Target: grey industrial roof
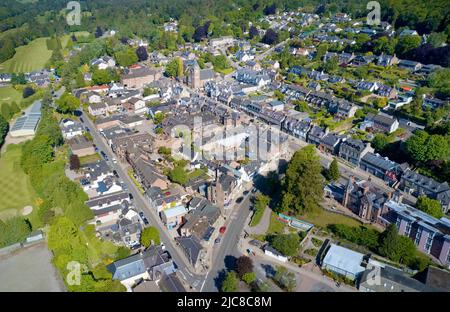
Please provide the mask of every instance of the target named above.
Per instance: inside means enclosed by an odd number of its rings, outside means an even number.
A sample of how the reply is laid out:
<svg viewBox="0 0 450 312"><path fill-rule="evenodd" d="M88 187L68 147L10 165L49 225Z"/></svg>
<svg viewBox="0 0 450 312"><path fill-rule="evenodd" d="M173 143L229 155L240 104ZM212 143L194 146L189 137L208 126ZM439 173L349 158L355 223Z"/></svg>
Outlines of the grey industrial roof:
<svg viewBox="0 0 450 312"><path fill-rule="evenodd" d="M11 131L26 130L35 130L38 124L41 117L41 105L42 105L41 101L37 101L33 103L26 115L19 117L11 129Z"/></svg>

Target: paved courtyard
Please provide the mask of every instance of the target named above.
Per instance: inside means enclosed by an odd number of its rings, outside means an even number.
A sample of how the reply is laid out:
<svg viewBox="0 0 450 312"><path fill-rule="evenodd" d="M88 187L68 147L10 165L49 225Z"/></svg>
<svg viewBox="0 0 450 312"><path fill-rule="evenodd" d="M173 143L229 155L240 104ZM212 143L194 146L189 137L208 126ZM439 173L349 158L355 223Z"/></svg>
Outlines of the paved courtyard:
<svg viewBox="0 0 450 312"><path fill-rule="evenodd" d="M51 262L52 257L51 253L47 248L45 243L40 243L35 245L30 246L5 254L0 254L0 292L58 292L65 291L64 286Z"/></svg>

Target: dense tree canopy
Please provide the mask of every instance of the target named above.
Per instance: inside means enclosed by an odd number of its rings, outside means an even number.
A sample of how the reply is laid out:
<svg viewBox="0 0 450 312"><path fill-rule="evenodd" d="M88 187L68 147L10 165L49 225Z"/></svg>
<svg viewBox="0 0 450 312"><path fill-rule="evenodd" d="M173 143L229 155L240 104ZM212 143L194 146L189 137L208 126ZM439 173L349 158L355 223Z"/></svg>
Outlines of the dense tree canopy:
<svg viewBox="0 0 450 312"><path fill-rule="evenodd" d="M440 202L434 199L432 199L424 195L423 195L418 198L418 199L416 203L416 208L436 218L440 218L444 215L443 214Z"/></svg>
<svg viewBox="0 0 450 312"><path fill-rule="evenodd" d="M283 183L281 210L289 212L298 213L310 212L319 209L323 194L323 186L324 180L322 174L322 167L320 163L319 158L315 153L314 146L310 145L296 152L289 163Z"/></svg>

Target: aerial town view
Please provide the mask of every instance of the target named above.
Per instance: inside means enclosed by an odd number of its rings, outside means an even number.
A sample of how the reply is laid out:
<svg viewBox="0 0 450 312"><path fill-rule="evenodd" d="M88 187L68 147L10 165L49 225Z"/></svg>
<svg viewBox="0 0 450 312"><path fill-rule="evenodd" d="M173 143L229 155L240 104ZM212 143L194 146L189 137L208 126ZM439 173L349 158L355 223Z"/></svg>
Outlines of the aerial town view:
<svg viewBox="0 0 450 312"><path fill-rule="evenodd" d="M183 293L180 306L195 305L189 298L209 293L252 293L252 306L270 306L269 293L297 294L312 292L424 292L450 293L450 3L446 0L383 0L375 1L341 0L1 0L0 13L0 292L124 292ZM227 305L237 305L231 298Z"/></svg>

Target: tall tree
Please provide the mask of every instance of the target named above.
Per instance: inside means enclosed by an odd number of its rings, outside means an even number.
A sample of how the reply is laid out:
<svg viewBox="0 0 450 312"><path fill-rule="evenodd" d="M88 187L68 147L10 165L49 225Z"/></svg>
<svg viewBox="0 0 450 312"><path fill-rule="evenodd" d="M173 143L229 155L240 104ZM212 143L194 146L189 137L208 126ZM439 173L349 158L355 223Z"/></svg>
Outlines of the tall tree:
<svg viewBox="0 0 450 312"><path fill-rule="evenodd" d="M237 277L235 272L231 271L226 274L225 278L222 283L221 287L221 291L224 292L235 292L237 289L238 283L239 281Z"/></svg>
<svg viewBox="0 0 450 312"><path fill-rule="evenodd" d="M245 275L245 274L250 273L253 271L253 262L251 258L247 256L240 256L236 261L236 271L240 279L241 278Z"/></svg>
<svg viewBox="0 0 450 312"><path fill-rule="evenodd" d="M153 226L151 226L146 228L142 231L140 241L142 246L149 247L153 242L153 244L158 245L160 244L160 236L159 232L157 228Z"/></svg>
<svg viewBox="0 0 450 312"><path fill-rule="evenodd" d="M139 46L136 51L136 55L137 55L139 61L144 61L148 59L148 55L147 50L145 46Z"/></svg>
<svg viewBox="0 0 450 312"><path fill-rule="evenodd" d="M329 176L330 180L335 181L336 181L339 179L340 175L338 164L338 162L336 158L333 158L333 160L330 165L329 170Z"/></svg>
<svg viewBox="0 0 450 312"><path fill-rule="evenodd" d="M283 183L283 188L281 206L282 211L291 211L295 213L299 213L310 212L320 208L319 204L323 197L323 186L324 180L322 174L322 167L319 158L315 153L314 146L309 145L296 152L289 163Z"/></svg>
<svg viewBox="0 0 450 312"><path fill-rule="evenodd" d="M416 208L436 218L440 218L444 215L443 214L440 202L438 200L432 199L424 195L423 195L418 198L416 205Z"/></svg>

